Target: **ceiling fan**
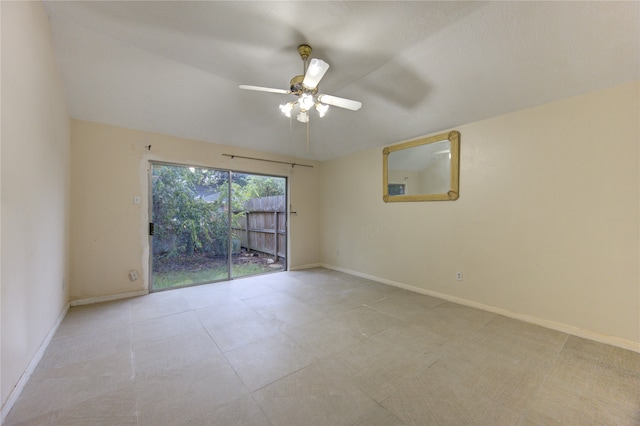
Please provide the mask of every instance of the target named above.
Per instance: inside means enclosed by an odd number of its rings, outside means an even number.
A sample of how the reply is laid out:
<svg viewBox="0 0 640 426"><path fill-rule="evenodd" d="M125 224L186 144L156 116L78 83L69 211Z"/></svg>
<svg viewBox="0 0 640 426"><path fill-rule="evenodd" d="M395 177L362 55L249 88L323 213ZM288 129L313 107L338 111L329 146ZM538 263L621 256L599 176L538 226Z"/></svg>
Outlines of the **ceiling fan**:
<svg viewBox="0 0 640 426"><path fill-rule="evenodd" d="M318 94L318 84L328 69L329 64L320 59L312 58L307 65L307 61L311 53L312 49L309 45L303 44L298 47L298 52L303 62L303 75L296 75L290 80L290 90L270 88L248 85L240 85L239 89L258 91L281 94L295 94L298 98L294 101L280 105L280 109L286 117L291 117L292 113L298 112L296 119L303 123L309 123L309 112L314 106L321 118L325 115L330 105L355 111L359 110L363 106L361 102L325 94Z"/></svg>

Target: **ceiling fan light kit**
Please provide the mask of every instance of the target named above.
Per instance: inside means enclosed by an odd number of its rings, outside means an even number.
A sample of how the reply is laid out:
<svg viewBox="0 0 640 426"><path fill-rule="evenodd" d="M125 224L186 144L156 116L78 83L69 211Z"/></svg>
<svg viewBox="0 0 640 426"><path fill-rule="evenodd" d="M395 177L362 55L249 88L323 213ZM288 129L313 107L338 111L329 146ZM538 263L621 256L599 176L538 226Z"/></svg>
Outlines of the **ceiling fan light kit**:
<svg viewBox="0 0 640 426"><path fill-rule="evenodd" d="M324 94L318 94L318 84L329 68L329 64L322 60L315 58L311 59L307 67L307 61L311 53L312 49L309 45L303 44L298 47L298 52L303 62L303 75L296 75L290 80L290 90L268 88L264 87L247 85L240 85L240 89L282 94L293 94L297 96L296 100L283 104L279 106L282 113L287 117L291 117L295 110L299 111L295 118L300 122L305 123L309 123L309 111L315 107L319 117L325 117L330 105L355 111L359 110L362 105L360 102Z"/></svg>

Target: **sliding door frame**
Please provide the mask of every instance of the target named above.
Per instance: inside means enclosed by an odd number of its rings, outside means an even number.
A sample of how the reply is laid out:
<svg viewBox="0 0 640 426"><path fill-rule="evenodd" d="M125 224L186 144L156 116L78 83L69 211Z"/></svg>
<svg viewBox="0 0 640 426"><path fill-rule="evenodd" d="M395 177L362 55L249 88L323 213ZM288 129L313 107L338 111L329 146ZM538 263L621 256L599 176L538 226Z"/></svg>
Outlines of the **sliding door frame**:
<svg viewBox="0 0 640 426"><path fill-rule="evenodd" d="M148 194L147 230L148 252L148 268L149 272L148 285L148 290L150 293L219 282L230 281L241 277L233 278L233 263L232 210L232 199L233 195L232 184L233 174L246 174L285 179L285 230L286 234L285 243L286 246L284 251L285 255L283 272L288 270L289 258L289 241L290 237L289 220L289 177L285 176L247 171L242 171L220 168L212 166L150 160L147 167L148 182L147 186ZM208 282L190 284L182 286L157 289L153 289L153 236L150 231L150 227L153 222L153 166L189 167L213 170L226 173L228 177L229 189L227 196L227 204L229 207L227 213L228 230L227 243L227 278ZM279 253L275 253L276 259ZM275 238L278 238L277 233Z"/></svg>

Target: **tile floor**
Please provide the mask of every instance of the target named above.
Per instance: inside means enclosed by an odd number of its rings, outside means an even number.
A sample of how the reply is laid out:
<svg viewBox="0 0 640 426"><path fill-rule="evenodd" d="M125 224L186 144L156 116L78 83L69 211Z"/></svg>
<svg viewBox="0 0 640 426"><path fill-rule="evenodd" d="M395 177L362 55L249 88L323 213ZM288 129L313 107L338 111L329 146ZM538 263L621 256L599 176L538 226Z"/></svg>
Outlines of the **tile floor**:
<svg viewBox="0 0 640 426"><path fill-rule="evenodd" d="M333 271L316 269L305 271L278 273L210 285L163 292L126 300L71 308L6 421L7 425L433 425L640 425L640 354L574 337L563 333Z"/></svg>

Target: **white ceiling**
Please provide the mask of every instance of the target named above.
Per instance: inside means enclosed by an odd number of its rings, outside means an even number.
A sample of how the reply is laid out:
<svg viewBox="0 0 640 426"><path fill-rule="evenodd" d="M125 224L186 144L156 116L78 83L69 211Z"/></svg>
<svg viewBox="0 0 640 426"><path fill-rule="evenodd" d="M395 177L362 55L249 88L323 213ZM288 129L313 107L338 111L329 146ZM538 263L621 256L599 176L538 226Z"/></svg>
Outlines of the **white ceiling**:
<svg viewBox="0 0 640 426"><path fill-rule="evenodd" d="M89 2L44 2L50 17L55 47L71 113L74 118L304 158L324 160L452 128L459 125L634 80L640 79L640 2L343 2L270 2L185 2ZM320 92L362 101L363 107L357 112L332 107L322 120L312 113L309 146L307 150L305 126L282 115L277 106L293 96L239 90L239 83L287 89L290 78L303 72L296 46L306 42L314 48L311 56L323 59L331 65L320 85Z"/></svg>

